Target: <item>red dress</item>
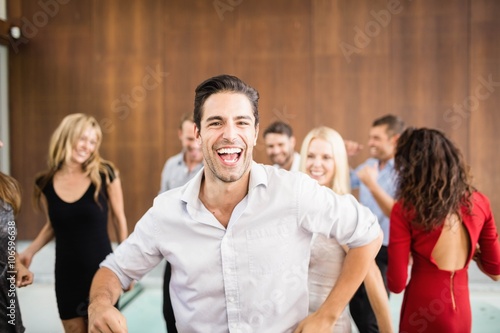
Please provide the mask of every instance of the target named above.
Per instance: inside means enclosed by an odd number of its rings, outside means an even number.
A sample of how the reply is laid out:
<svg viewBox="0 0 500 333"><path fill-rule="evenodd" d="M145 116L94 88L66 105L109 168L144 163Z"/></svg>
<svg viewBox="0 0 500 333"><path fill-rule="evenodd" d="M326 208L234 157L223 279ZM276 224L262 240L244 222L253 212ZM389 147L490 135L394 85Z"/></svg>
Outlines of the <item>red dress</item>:
<svg viewBox="0 0 500 333"><path fill-rule="evenodd" d="M390 291L397 293L405 290L401 311L399 332L471 332L471 311L468 284L468 268L476 248L476 244L480 245L483 269L491 275L500 275L500 245L494 219L490 207L489 201L482 193L474 192L472 199L473 204L472 214L468 214L466 206L461 208L461 215L464 225L468 232L471 246L467 262L464 268L453 272L439 269L431 255L441 233L442 226L428 232L409 224L408 220L404 218L403 209L401 203L396 203L392 211L390 221L390 236L388 248L388 265L387 278ZM410 251L413 258L410 280L407 285L409 257Z"/></svg>

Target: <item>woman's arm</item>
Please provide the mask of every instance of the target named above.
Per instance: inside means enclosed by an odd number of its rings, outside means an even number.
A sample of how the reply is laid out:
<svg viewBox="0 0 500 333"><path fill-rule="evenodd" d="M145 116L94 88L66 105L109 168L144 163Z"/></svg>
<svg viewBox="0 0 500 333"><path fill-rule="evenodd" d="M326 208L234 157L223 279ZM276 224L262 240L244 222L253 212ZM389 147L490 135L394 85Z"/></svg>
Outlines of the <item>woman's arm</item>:
<svg viewBox="0 0 500 333"><path fill-rule="evenodd" d="M50 241L54 238L54 232L50 221L47 217L47 221L37 236L34 240L23 252L19 254L19 259L22 264L28 268L31 264L33 256Z"/></svg>
<svg viewBox="0 0 500 333"><path fill-rule="evenodd" d="M390 333L394 332L390 311L389 302L388 298L381 273L374 260L365 278L364 283L369 301L376 317L380 333Z"/></svg>
<svg viewBox="0 0 500 333"><path fill-rule="evenodd" d="M482 272L493 280L498 282L500 279L500 243L498 239L498 233L495 221L490 206L489 200L484 196L482 203L478 197L478 203L476 203L476 207L482 207L482 212L484 215L484 224L479 235L478 244L473 258Z"/></svg>
<svg viewBox="0 0 500 333"><path fill-rule="evenodd" d="M400 204L396 203L392 211L390 219L390 228L388 250L388 257L387 280L388 287L391 292L398 293L402 292L406 287L408 276L408 267L410 262L411 244L411 234L409 222L404 218L404 214Z"/></svg>
<svg viewBox="0 0 500 333"><path fill-rule="evenodd" d="M112 214L111 218L114 225L117 237L117 241L120 243L124 241L128 236L128 230L127 223L124 210L124 206L123 195L120 178L117 176L111 183L107 185L107 190Z"/></svg>
<svg viewBox="0 0 500 333"><path fill-rule="evenodd" d="M313 313L300 322L294 333L317 332L331 332L335 323L365 277L369 268L381 246L383 237L381 231L379 236L366 245L354 248L350 248L345 258L340 275L326 299L317 311Z"/></svg>
<svg viewBox="0 0 500 333"><path fill-rule="evenodd" d="M491 274L486 271L483 265L481 257L481 249L479 244L477 244L476 250L474 254L473 259L476 263L478 267L481 272L489 277L493 280L495 281L499 281L500 279L500 275L495 274Z"/></svg>
<svg viewBox="0 0 500 333"><path fill-rule="evenodd" d="M16 254L16 286L20 288L20 287L24 287L29 285L33 283L34 274L27 268L23 265L18 254Z"/></svg>
<svg viewBox="0 0 500 333"><path fill-rule="evenodd" d="M48 209L46 199L42 194L41 204L46 216L46 222L39 233L33 241L23 252L19 254L19 261L27 268L29 268L31 264L33 256L48 243L55 237L54 231L51 224L48 214Z"/></svg>
<svg viewBox="0 0 500 333"><path fill-rule="evenodd" d="M364 281L366 292L377 321L380 333L390 333L394 332L390 310L389 302L381 273L374 260L369 269ZM342 247L346 253L350 250L348 247L342 244Z"/></svg>
<svg viewBox="0 0 500 333"><path fill-rule="evenodd" d="M490 274L485 271L480 258L480 255L477 254L477 251L476 254L473 258L481 272L489 277L493 280L495 281L499 281L500 279L500 275L496 275Z"/></svg>

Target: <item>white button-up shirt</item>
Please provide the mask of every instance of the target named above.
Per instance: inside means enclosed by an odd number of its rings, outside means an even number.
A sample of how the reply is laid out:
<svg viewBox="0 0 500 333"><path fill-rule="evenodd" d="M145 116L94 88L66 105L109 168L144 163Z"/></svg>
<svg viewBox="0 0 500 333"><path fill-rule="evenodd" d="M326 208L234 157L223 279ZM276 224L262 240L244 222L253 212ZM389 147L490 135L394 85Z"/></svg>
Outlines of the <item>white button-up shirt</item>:
<svg viewBox="0 0 500 333"><path fill-rule="evenodd" d="M339 243L354 247L365 245L378 237L380 229L375 216L350 195L339 196L304 174L290 172L254 163L251 170L248 195L235 207L226 230L198 199L203 170L184 186L162 193L155 199L154 204L137 224L133 233L101 265L109 268L117 274L124 289L133 279L138 280L165 258L172 266L172 275L170 285L171 299L179 332L210 332L273 333L292 332L299 322L308 315L308 298L307 277L312 233L317 232L337 239Z"/></svg>

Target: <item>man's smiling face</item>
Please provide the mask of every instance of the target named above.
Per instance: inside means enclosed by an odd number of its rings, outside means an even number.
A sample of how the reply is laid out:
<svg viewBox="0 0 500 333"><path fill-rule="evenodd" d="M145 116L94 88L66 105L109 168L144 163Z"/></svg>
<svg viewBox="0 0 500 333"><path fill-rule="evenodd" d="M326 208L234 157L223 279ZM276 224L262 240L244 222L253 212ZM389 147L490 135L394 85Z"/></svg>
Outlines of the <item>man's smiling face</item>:
<svg viewBox="0 0 500 333"><path fill-rule="evenodd" d="M258 134L258 127L255 126L255 119L250 101L244 94L231 92L221 92L212 95L207 98L203 106L202 117L200 125L201 128L197 129L196 135L201 145L207 169L205 172L210 172L212 176L224 182L234 182L242 178L244 174L248 173L253 159L252 155L254 146L256 142Z"/></svg>

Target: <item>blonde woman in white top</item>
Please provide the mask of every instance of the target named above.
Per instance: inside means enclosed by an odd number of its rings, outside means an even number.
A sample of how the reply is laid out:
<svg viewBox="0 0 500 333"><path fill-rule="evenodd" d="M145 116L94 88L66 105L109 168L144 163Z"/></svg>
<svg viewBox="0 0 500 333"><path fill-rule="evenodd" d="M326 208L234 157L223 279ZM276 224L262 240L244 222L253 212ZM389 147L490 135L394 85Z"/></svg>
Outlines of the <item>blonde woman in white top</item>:
<svg viewBox="0 0 500 333"><path fill-rule="evenodd" d="M328 127L317 127L309 132L302 143L300 170L317 180L319 184L329 187L338 194L350 194L349 169L344 141L338 132ZM326 298L337 280L341 270L348 247L340 245L335 239L329 239L320 235L315 235L312 241L311 256L309 268L309 313L315 312ZM372 307L377 318L380 332L393 332L388 301L381 274L374 261L373 264L364 281ZM336 322L333 332L351 333L351 321L347 306Z"/></svg>

